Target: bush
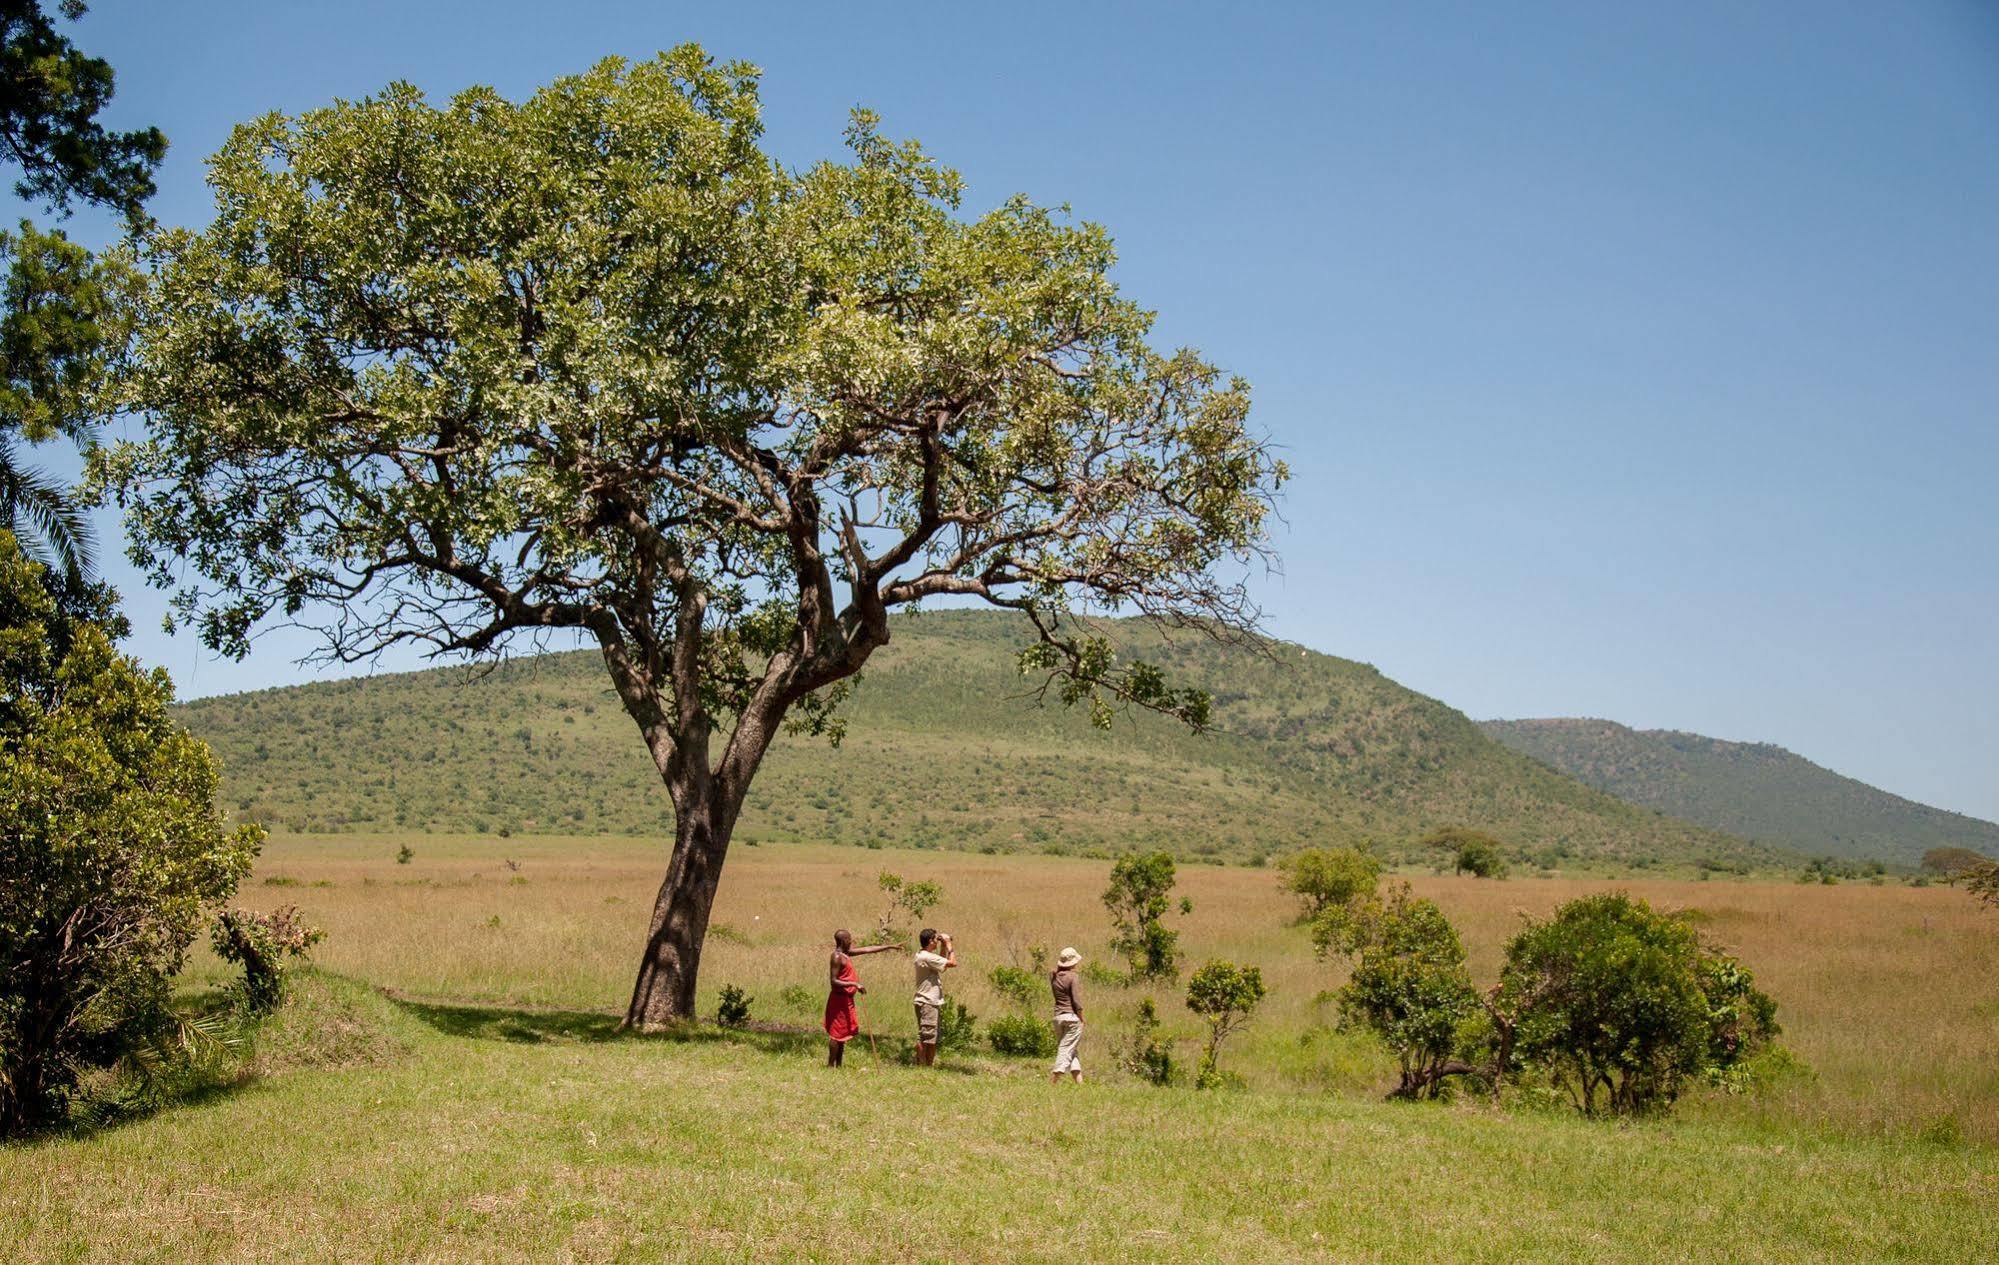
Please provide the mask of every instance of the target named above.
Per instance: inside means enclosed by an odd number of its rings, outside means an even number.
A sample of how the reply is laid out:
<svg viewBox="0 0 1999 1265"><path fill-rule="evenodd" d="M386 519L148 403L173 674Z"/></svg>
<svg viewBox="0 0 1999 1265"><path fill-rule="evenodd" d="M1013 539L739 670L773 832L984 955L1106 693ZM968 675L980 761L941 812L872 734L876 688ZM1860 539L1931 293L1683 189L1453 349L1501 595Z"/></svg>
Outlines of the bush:
<svg viewBox="0 0 1999 1265"><path fill-rule="evenodd" d="M227 830L215 808L217 769L208 748L173 722L169 679L116 652L101 624L117 618L107 591L59 588L21 550L11 533L0 531L0 876L0 1135L59 1120L82 1074L130 1054L165 1022L168 983L210 913L246 876L263 836L254 826Z"/></svg>
<svg viewBox="0 0 1999 1265"><path fill-rule="evenodd" d="M988 1025L987 1037L995 1052L1003 1055L1027 1057L1052 1057L1057 1047L1057 1037L1052 1025L1045 1021L1027 1015L1007 1015L995 1019Z"/></svg>
<svg viewBox="0 0 1999 1265"><path fill-rule="evenodd" d="M988 979L994 989L1004 1000L1023 1011L1032 1010L1038 997L1047 988L1036 975L1017 967L1001 965L989 972Z"/></svg>
<svg viewBox="0 0 1999 1265"><path fill-rule="evenodd" d="M1191 976L1185 1004L1208 1024L1209 1035L1197 1073L1196 1088L1213 1088L1225 1083L1218 1069L1219 1052L1226 1038L1243 1025L1267 992L1257 966L1243 966L1217 958L1205 964Z"/></svg>
<svg viewBox="0 0 1999 1265"><path fill-rule="evenodd" d="M740 988L731 984L725 984L720 991L718 1003L717 1022L722 1026L734 1028L745 1028L749 1023L753 998L749 996Z"/></svg>
<svg viewBox="0 0 1999 1265"><path fill-rule="evenodd" d="M1154 1001L1146 997L1138 1005L1129 1034L1114 1047L1114 1060L1125 1072L1155 1085L1163 1086L1170 1083L1172 1075L1171 1049L1157 1040L1161 1024Z"/></svg>
<svg viewBox="0 0 1999 1265"><path fill-rule="evenodd" d="M976 1018L962 1002L947 1001L940 1009L939 1022L939 1049L952 1049L969 1050L976 1046L978 1036Z"/></svg>
<svg viewBox="0 0 1999 1265"><path fill-rule="evenodd" d="M1169 853L1158 851L1148 854L1127 854L1114 862L1110 883L1101 899L1112 916L1115 932L1110 947L1128 961L1131 980L1173 979L1177 974L1177 933L1165 927L1162 919L1171 907L1170 893L1175 883L1175 865ZM1179 907L1183 914L1191 912L1191 903L1183 899Z"/></svg>
<svg viewBox="0 0 1999 1265"><path fill-rule="evenodd" d="M1569 901L1546 922L1531 922L1508 946L1494 1005L1511 1058L1539 1067L1583 1114L1640 1114L1669 1108L1689 1078L1722 1078L1776 1036L1775 1003L1755 988L1749 971L1729 955L1702 943L1692 926L1618 892Z"/></svg>
<svg viewBox="0 0 1999 1265"><path fill-rule="evenodd" d="M242 995L246 1012L258 1016L273 1013L284 1000L286 958L304 959L312 946L325 936L322 930L304 925L296 906L284 906L267 914L239 909L227 910L217 918L211 937L213 950L224 960L238 964L244 972Z"/></svg>
<svg viewBox="0 0 1999 1265"><path fill-rule="evenodd" d="M1374 893L1380 872L1380 862L1370 854L1351 847L1328 849L1308 849L1289 858L1283 864L1283 889L1300 897L1303 904L1301 920L1309 921L1328 908L1343 907Z"/></svg>
<svg viewBox="0 0 1999 1265"><path fill-rule="evenodd" d="M1397 1056L1401 1078L1392 1097L1439 1097L1447 1077L1473 1071L1475 1067L1455 1056L1467 1040L1467 1027L1479 1013L1479 998L1465 966L1465 953L1457 933L1433 901L1415 898L1403 883L1384 900L1373 900L1353 921L1353 931L1343 947L1357 957L1349 981L1337 994L1343 1027L1361 1027L1376 1034Z"/></svg>

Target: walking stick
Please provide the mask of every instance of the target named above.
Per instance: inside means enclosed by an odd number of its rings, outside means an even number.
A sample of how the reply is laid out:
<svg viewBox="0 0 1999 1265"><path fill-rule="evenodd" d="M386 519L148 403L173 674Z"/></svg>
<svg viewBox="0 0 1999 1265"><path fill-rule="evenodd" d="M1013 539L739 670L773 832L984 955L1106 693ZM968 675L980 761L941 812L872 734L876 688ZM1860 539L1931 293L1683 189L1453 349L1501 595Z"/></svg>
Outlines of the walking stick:
<svg viewBox="0 0 1999 1265"><path fill-rule="evenodd" d="M857 999L857 1015L864 1033L868 1038L870 1043L871 1057L878 1062L878 1052L871 1028L866 1024L864 1014L864 1007L860 1006Z"/></svg>

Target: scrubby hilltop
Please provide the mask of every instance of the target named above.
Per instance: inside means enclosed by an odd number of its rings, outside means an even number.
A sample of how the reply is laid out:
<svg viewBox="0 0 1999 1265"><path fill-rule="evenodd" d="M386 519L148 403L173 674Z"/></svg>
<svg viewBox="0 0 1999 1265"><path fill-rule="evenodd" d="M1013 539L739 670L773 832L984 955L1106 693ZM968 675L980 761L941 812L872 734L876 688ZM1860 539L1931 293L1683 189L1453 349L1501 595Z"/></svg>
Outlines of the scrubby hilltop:
<svg viewBox="0 0 1999 1265"><path fill-rule="evenodd" d="M1929 848L1954 846L1999 856L1999 825L1914 802L1834 772L1774 744L1732 742L1679 731L1638 731L1605 719L1557 718L1482 722L1481 729L1500 742L1632 804L1665 812L1716 829L1810 854L1915 864Z"/></svg>
<svg viewBox="0 0 1999 1265"><path fill-rule="evenodd" d="M1491 741L1463 714L1404 688L1367 666L1280 643L1264 656L1119 623L1113 633L1125 647L1214 692L1215 731L1198 737L1153 716L1133 717L1102 734L1077 711L1034 706L1014 665L1021 630L1004 614L948 611L901 619L849 704L850 735L842 746L787 736L772 752L739 828L739 840L822 839L938 847L1072 851L1161 845L1187 856L1248 860L1312 842L1368 840L1395 856L1436 825L1472 823L1505 839L1525 862L1555 866L1750 865L1782 860L1773 851L1622 803ZM195 701L183 708L186 722L218 750L233 807L280 830L668 834L666 800L632 726L609 691L599 657L588 651L514 660L483 676L452 669L301 686Z"/></svg>

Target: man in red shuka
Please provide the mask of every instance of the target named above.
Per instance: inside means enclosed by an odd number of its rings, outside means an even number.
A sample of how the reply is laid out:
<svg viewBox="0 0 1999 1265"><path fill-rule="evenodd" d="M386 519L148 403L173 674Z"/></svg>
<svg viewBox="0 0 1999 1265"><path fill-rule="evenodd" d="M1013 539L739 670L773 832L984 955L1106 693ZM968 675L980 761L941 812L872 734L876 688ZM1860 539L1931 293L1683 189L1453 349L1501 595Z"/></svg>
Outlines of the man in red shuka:
<svg viewBox="0 0 1999 1265"><path fill-rule="evenodd" d="M824 1016L824 1026L829 1038L828 1067L842 1066L845 1043L859 1031L856 995L865 993L867 989L859 983L853 957L894 950L899 945L879 945L854 948L850 931L840 928L834 935L835 947L829 958L829 993Z"/></svg>

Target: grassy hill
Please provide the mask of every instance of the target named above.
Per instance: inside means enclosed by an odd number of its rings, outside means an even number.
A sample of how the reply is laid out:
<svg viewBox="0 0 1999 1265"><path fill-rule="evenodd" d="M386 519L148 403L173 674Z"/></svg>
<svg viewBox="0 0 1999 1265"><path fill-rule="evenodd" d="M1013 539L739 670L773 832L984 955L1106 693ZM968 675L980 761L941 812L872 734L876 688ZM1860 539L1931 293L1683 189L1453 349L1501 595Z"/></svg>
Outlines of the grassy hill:
<svg viewBox="0 0 1999 1265"><path fill-rule="evenodd" d="M1398 685L1370 667L1283 644L1264 657L1123 625L1117 635L1135 651L1214 691L1216 731L1199 737L1155 717L1136 717L1104 735L1079 713L1027 701L1012 658L1023 638L1006 615L939 611L901 620L850 704L851 732L843 746L785 737L768 757L738 837L1077 854L1135 845L1170 847L1184 856L1248 861L1310 842L1369 840L1394 857L1437 825L1470 823L1499 835L1525 863L1567 869L1704 863L1726 867L1789 862L1774 850L1633 807L1491 741L1463 714ZM480 677L457 668L294 687L189 702L182 716L222 757L227 798L239 813L291 831L656 834L669 831L665 795L593 652L521 658Z"/></svg>
<svg viewBox="0 0 1999 1265"><path fill-rule="evenodd" d="M1999 825L1911 801L1823 768L1777 745L1725 741L1680 731L1637 731L1608 720L1563 718L1482 722L1481 729L1502 743L1634 805L1654 809L1719 830L1812 854L1913 864L1930 848L1953 845L1999 856Z"/></svg>

